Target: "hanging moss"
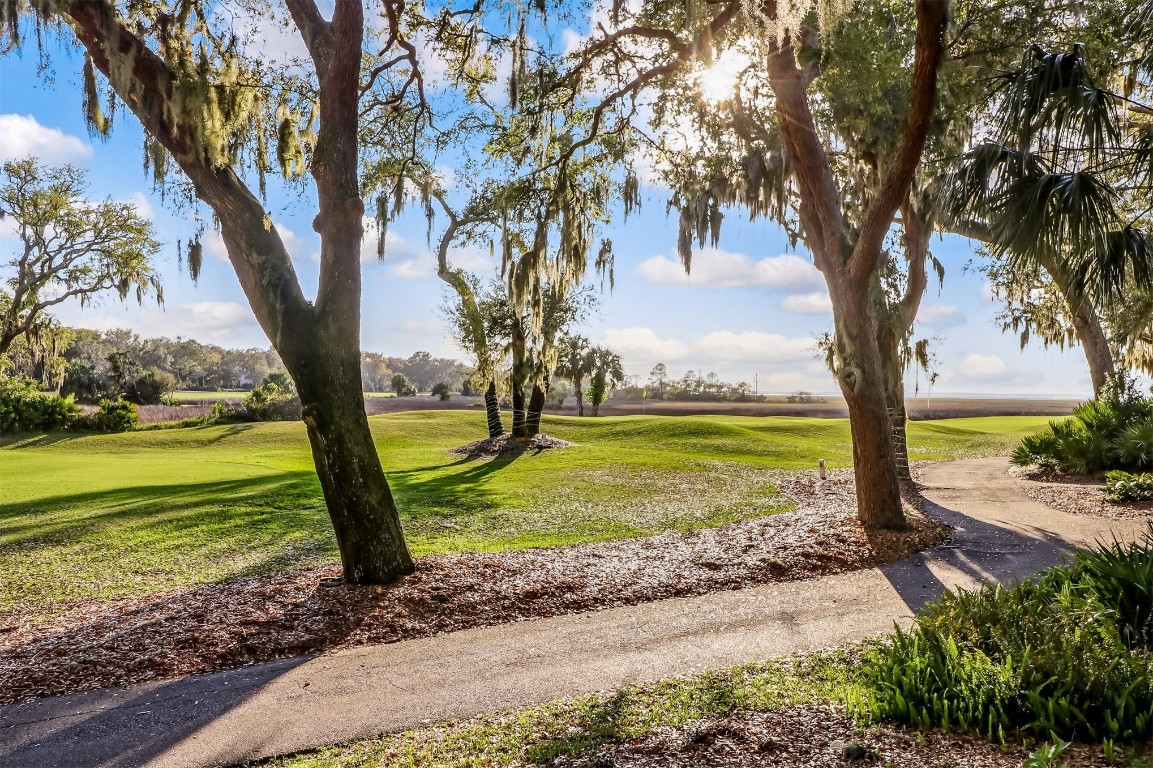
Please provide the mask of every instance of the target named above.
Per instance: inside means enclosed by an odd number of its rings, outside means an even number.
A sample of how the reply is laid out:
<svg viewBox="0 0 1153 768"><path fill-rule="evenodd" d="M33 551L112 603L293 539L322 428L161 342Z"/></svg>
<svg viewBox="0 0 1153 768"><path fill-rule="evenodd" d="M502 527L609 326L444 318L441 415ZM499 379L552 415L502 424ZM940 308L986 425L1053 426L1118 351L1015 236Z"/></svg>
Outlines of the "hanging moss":
<svg viewBox="0 0 1153 768"><path fill-rule="evenodd" d="M101 107L101 99L97 82L95 68L90 57L86 53L82 72L83 76L83 107L85 118L90 134L102 137L107 137L110 131L111 123L105 116Z"/></svg>
<svg viewBox="0 0 1153 768"><path fill-rule="evenodd" d="M187 263L190 276L194 283L198 282L201 271L203 258L203 249L199 232L188 244L187 255Z"/></svg>

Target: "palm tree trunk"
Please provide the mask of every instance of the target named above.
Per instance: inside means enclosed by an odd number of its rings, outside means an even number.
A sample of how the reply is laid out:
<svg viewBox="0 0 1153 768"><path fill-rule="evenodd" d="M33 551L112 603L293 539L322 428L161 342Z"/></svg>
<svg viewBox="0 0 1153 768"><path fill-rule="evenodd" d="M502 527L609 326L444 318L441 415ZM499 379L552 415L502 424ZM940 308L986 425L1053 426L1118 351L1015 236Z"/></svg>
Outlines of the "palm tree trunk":
<svg viewBox="0 0 1153 768"><path fill-rule="evenodd" d="M536 436L540 431L540 423L547 393L539 384L534 384L531 395L528 402L526 432L528 437Z"/></svg>
<svg viewBox="0 0 1153 768"><path fill-rule="evenodd" d="M578 417L584 417L584 395L582 387L582 381L578 378L574 380L574 395L576 400L578 411Z"/></svg>
<svg viewBox="0 0 1153 768"><path fill-rule="evenodd" d="M490 380L484 395L486 409L489 438L494 439L504 434L504 430L499 407L499 401L497 396L495 380Z"/></svg>

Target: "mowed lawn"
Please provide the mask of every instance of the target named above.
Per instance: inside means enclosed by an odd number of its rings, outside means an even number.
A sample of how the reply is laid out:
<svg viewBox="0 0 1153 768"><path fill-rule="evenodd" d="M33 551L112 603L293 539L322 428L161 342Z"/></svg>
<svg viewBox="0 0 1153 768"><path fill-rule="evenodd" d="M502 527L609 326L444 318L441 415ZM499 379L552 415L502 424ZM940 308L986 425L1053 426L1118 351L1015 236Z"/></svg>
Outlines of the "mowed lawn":
<svg viewBox="0 0 1153 768"><path fill-rule="evenodd" d="M338 556L301 423L263 423L98 435L58 434L7 439L0 446L0 615L52 613L72 600L158 593L192 585L334 560ZM447 451L483 436L483 412L423 410L371 418L381 457L396 495L411 548L416 555L564 545L706 527L771 514L789 508L772 486L775 471L814 468L819 457L847 467L851 454L846 420L798 418L629 416L597 418L545 417L542 429L577 445L509 459L468 460ZM916 459L1004 453L1022 436L1045 426L1046 417L989 418L912 423L909 435Z"/></svg>

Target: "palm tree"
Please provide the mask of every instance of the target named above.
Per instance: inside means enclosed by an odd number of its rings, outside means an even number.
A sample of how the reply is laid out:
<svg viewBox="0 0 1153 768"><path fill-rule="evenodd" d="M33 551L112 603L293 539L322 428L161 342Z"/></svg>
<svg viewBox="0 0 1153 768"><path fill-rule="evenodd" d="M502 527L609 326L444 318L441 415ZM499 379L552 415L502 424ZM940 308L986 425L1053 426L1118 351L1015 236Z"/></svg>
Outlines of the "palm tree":
<svg viewBox="0 0 1153 768"><path fill-rule="evenodd" d="M1026 294L1033 289L1026 276L1044 274L1061 297L1068 323L1033 323L1045 342L1063 344L1062 334L1074 337L1083 345L1097 391L1115 372L1117 361L1109 339L1139 339L1150 326L1150 313L1130 313L1124 318L1132 327L1109 328L1099 307L1128 302L1153 290L1153 222L1149 203L1153 193L1153 38L1153 0L1136 3L1124 50L1117 53L1128 77L1128 94L1122 95L1097 85L1083 47L1076 45L1070 53L1049 53L1035 45L1025 54L1020 67L997 76L994 95L1000 116L994 123L991 137L964 155L958 167L945 177L944 196L958 233L978 236Z"/></svg>
<svg viewBox="0 0 1153 768"><path fill-rule="evenodd" d="M592 416L597 416L600 404L606 399L611 387L623 385L624 381L624 375L620 355L602 347L593 347L590 351L589 355L591 366L590 399L592 407Z"/></svg>
<svg viewBox="0 0 1153 768"><path fill-rule="evenodd" d="M573 336L569 335L562 338L559 344L557 364L555 370L555 375L572 383L577 404L579 417L584 415L584 402L583 383L585 378L593 374L593 362L589 340L582 336Z"/></svg>

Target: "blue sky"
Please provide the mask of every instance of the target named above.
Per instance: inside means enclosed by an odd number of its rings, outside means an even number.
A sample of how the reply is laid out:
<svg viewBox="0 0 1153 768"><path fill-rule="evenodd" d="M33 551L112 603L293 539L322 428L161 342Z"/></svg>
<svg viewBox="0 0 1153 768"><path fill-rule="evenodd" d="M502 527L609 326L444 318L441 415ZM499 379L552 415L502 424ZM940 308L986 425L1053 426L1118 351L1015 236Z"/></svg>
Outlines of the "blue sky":
<svg viewBox="0 0 1153 768"><path fill-rule="evenodd" d="M580 331L622 353L627 373L646 378L654 363L664 362L675 377L690 369L716 373L725 380L757 380L761 392L835 391L835 384L814 353L815 338L832 327L825 288L802 245L790 253L782 230L767 222L750 223L735 209L726 218L720 247L695 254L692 277L684 276L675 258L676 222L665 215L665 192L648 186L642 210L625 222L618 220L605 233L616 245L616 288L602 297L601 312ZM164 246L159 267L164 281L166 304L122 305L111 298L95 306L61 305L57 314L66 324L99 329L126 327L146 336L184 336L227 346L269 346L246 303L217 237L208 238L200 283L195 285L177 263L176 241L187 241L196 225L160 200L143 170L139 125L122 109L108 141L89 138L82 118L78 55L54 53L50 82L40 73L34 47L24 53L0 58L0 161L36 154L48 163L73 163L89 171L92 197L134 201L154 222ZM1092 390L1081 350L1046 350L1035 344L1021 352L1015 335L1002 335L994 320L997 308L981 275L965 270L975 251L967 241L951 236L933 241L932 249L948 270L943 290L930 286L919 320L918 337L935 337L940 376L933 393L1052 395L1086 396ZM438 316L446 288L435 276L434 258L426 244L424 218L411 215L392 225L385 261L376 261L374 243L366 243L362 338L364 349L403 357L417 350L468 359L451 341ZM310 225L315 209L311 192L297 194L273 187L267 205L293 256L306 293L316 290L318 240ZM478 268L491 267L476 252L457 255ZM11 252L15 241L0 231L0 253Z"/></svg>

